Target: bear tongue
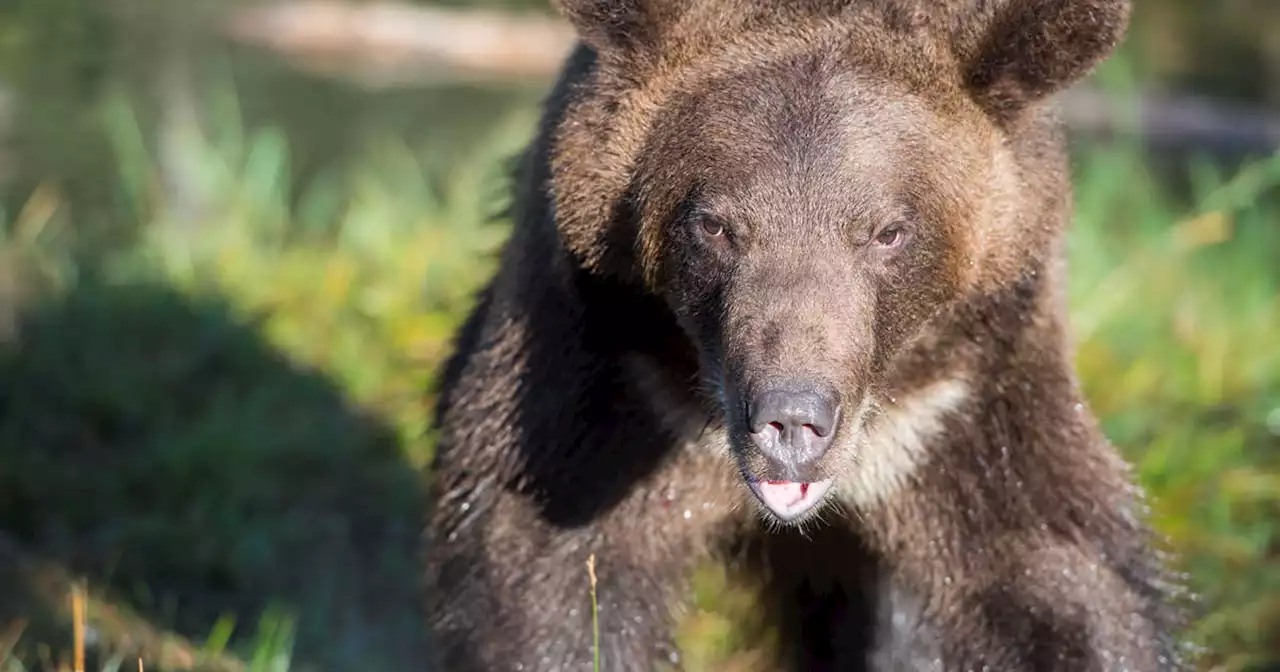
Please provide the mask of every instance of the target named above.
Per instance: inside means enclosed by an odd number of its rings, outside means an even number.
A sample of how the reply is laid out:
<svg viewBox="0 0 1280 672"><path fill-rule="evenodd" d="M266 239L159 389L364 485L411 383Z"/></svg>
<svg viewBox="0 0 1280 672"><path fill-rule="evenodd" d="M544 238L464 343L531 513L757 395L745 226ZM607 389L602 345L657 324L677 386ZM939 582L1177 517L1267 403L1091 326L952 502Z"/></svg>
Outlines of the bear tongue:
<svg viewBox="0 0 1280 672"><path fill-rule="evenodd" d="M797 501L803 499L807 494L810 484L806 482L797 483L793 482L785 481L769 480L771 481L765 481L765 485L770 487L779 489L788 488L794 489L794 486L798 485L799 489Z"/></svg>
<svg viewBox="0 0 1280 672"><path fill-rule="evenodd" d="M767 508L786 521L803 513L817 504L830 486L830 481L822 481L814 483L807 483L783 481L763 481L758 484L757 490L760 498Z"/></svg>

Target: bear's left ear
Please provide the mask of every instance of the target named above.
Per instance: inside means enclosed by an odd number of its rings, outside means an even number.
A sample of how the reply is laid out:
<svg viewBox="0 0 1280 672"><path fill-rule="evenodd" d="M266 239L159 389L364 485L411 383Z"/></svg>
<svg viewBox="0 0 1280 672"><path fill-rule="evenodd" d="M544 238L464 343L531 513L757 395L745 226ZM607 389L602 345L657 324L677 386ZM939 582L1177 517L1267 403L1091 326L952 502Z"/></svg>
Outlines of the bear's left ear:
<svg viewBox="0 0 1280 672"><path fill-rule="evenodd" d="M598 52L628 49L654 44L663 25L674 18L684 4L683 0L552 0L553 7L574 26L580 40Z"/></svg>
<svg viewBox="0 0 1280 672"><path fill-rule="evenodd" d="M991 115L1004 122L1012 120L1025 108L1072 85L1082 79L1115 50L1127 31L1133 0L973 0L968 15L954 17L954 44L963 67L966 84L974 97Z"/></svg>

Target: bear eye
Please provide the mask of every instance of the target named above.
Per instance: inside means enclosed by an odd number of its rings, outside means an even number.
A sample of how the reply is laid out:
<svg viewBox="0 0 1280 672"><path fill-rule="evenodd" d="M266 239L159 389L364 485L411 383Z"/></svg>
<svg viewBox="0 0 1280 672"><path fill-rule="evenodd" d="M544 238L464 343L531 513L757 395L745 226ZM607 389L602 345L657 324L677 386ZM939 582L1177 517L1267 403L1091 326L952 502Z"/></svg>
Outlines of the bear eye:
<svg viewBox="0 0 1280 672"><path fill-rule="evenodd" d="M890 248L897 246L906 237L902 226L894 224L888 227L876 235L874 240L879 247Z"/></svg>
<svg viewBox="0 0 1280 672"><path fill-rule="evenodd" d="M717 218L705 216L700 218L699 226L704 234L712 238L716 238L724 235L725 230L723 225Z"/></svg>

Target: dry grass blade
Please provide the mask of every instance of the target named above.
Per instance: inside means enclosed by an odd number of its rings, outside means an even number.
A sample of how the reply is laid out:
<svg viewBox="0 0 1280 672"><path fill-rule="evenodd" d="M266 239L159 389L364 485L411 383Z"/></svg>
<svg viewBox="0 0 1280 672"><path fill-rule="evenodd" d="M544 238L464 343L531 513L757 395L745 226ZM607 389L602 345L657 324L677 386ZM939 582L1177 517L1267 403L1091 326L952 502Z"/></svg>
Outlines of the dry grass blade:
<svg viewBox="0 0 1280 672"><path fill-rule="evenodd" d="M85 601L83 591L83 586L79 583L74 583L71 588L71 596L73 615L74 653L74 672L84 672L84 658L85 624L86 617L85 610Z"/></svg>
<svg viewBox="0 0 1280 672"><path fill-rule="evenodd" d="M593 552L589 557L587 563L587 567L590 581L592 608L593 652L593 671L599 672L600 668L598 613L597 598L596 590L597 586L597 578L595 572L595 556Z"/></svg>

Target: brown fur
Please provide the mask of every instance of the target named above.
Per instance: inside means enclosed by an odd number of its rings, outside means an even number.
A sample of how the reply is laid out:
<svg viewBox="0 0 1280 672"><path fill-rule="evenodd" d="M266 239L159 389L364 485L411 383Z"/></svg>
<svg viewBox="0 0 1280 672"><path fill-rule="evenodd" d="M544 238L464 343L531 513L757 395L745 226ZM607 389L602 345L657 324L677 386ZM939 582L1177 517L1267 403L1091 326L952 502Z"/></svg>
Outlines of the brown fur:
<svg viewBox="0 0 1280 672"><path fill-rule="evenodd" d="M1062 238L1072 213L1063 143L1046 97L1080 79L1116 45L1128 23L1128 0L896 0L769 2L762 0L560 0L583 40L547 101L543 123L520 168L514 233L443 374L429 538L428 597L444 670L590 670L591 633L585 559L596 555L603 669L641 671L678 658L669 637L670 610L685 594L684 576L694 561L715 554L745 560L764 581L794 669L1174 670L1180 666L1166 579L1141 519L1141 497L1080 397L1066 338ZM746 410L763 389L791 381L839 392L840 418L832 447L806 466L773 464L747 440ZM743 479L835 480L829 501L789 527L768 518Z"/></svg>

